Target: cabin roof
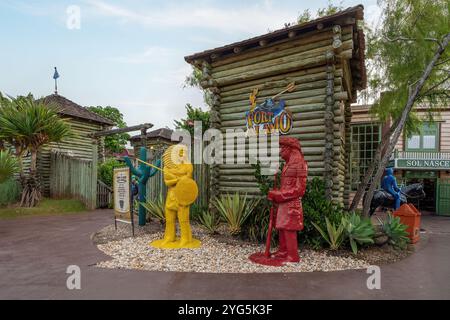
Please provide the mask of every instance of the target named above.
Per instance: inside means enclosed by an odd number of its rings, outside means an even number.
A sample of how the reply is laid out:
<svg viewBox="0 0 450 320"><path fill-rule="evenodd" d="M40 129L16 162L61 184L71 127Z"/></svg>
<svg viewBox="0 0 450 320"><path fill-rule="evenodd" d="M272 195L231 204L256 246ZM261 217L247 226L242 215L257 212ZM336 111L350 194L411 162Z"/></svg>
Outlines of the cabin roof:
<svg viewBox="0 0 450 320"><path fill-rule="evenodd" d="M147 139L156 138L162 138L171 141L173 130L166 128L159 128L161 129L154 130L147 133L146 137ZM137 136L133 136L130 140L133 141L137 141L141 139L141 135L135 135Z"/></svg>
<svg viewBox="0 0 450 320"><path fill-rule="evenodd" d="M107 125L112 126L115 124L112 121L101 116L95 113L90 111L86 108L81 106L70 100L60 95L56 94L52 94L39 100L41 100L46 104L53 103L59 108L58 111L59 114L66 115Z"/></svg>
<svg viewBox="0 0 450 320"><path fill-rule="evenodd" d="M230 44L220 47L193 54L185 57L185 61L196 66L198 61L208 61L206 62L218 61L232 56L236 56L253 49L264 48L259 44L263 41L271 45L288 40L290 38L295 39L300 35L309 32L318 30L317 26L320 25L324 28L331 27L336 24L345 25L355 25L354 33L357 33L354 51L355 53L353 59L356 63L351 64L359 70L359 74L358 78L354 79L356 87L360 89L365 89L367 81L365 63L365 39L363 31L357 24L359 20L363 20L364 16L364 5L357 5L331 15L323 17L304 23L277 30L266 34ZM235 52L234 48L239 48L238 53Z"/></svg>

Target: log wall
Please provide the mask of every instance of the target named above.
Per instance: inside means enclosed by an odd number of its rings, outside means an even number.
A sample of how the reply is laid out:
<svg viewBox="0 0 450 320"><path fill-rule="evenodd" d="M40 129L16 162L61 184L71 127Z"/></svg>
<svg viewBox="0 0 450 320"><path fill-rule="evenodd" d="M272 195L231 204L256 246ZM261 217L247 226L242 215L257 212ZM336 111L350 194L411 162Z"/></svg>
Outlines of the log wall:
<svg viewBox="0 0 450 320"><path fill-rule="evenodd" d="M258 104L283 90L290 82L295 82L297 86L293 92L282 95L281 99L286 100L286 108L293 113L293 126L289 136L299 139L306 159L309 165L309 177L321 177L326 180L327 195L336 202L343 203L344 199L348 201L348 190L345 186L348 175L349 134L351 115L349 100L352 92L349 62L354 53L354 32L352 24L347 26L336 26L304 34L298 38L223 59L217 58L210 62L202 61L199 65L202 69L204 77L202 82L203 88L209 88L213 94L213 106L211 112L212 127L218 129L223 133L232 129L246 129L245 113L250 109L249 96L253 88L258 88ZM255 195L260 194L251 165L247 164L224 164L211 166L210 188L212 196L237 191ZM256 148L247 139L245 144L234 143L234 150L245 150L246 156ZM226 150L225 154L233 150Z"/></svg>

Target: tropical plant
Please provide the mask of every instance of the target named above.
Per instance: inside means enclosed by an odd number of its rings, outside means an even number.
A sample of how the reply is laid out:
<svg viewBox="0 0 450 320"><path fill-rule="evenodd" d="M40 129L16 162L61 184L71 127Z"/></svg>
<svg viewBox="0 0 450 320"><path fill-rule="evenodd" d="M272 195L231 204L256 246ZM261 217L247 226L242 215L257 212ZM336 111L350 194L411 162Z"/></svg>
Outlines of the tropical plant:
<svg viewBox="0 0 450 320"><path fill-rule="evenodd" d="M320 227L323 231L327 228L325 218L327 218L334 225L340 225L344 212L341 208L325 198L325 185L323 179L315 178L308 182L305 194L302 200L304 228L299 235L299 241L315 249L318 249L326 245L326 242L319 232L314 226L313 223Z"/></svg>
<svg viewBox="0 0 450 320"><path fill-rule="evenodd" d="M245 193L245 195L241 195L237 192L233 195L227 194L215 199L214 204L224 220L227 222L229 229L230 235L237 235L241 233L241 229L244 224L258 204L260 199L255 198L250 200Z"/></svg>
<svg viewBox="0 0 450 320"><path fill-rule="evenodd" d="M127 125L123 118L124 116L118 108L109 106L104 107L100 106L91 106L87 108L87 109L113 122L117 128L123 128L127 127ZM105 137L105 149L111 153L118 153L122 152L125 148L127 143L130 138L130 134L124 133L110 135Z"/></svg>
<svg viewBox="0 0 450 320"><path fill-rule="evenodd" d="M220 216L212 212L205 210L206 211L202 211L198 217L200 225L210 234L216 234L221 222Z"/></svg>
<svg viewBox="0 0 450 320"><path fill-rule="evenodd" d="M396 248L405 249L410 241L408 237L408 232L405 230L408 228L406 225L402 224L399 217L395 217L391 214L388 214L386 221L382 221L378 218L382 226L383 231L389 239L388 242L389 243Z"/></svg>
<svg viewBox="0 0 450 320"><path fill-rule="evenodd" d="M14 174L18 172L19 168L18 163L16 158L7 151L0 150L0 183L6 182L8 180L12 178Z"/></svg>
<svg viewBox="0 0 450 320"><path fill-rule="evenodd" d="M147 200L147 202L141 202L141 204L147 211L150 219L152 217L157 219L161 224L164 224L165 220L165 205L164 200L162 194L160 194L158 198L155 200Z"/></svg>
<svg viewBox="0 0 450 320"><path fill-rule="evenodd" d="M358 245L370 244L374 244L373 236L374 238L375 230L369 218L362 219L357 213L353 213L343 218L344 232L347 239L349 239L350 245L352 250L355 255L358 251Z"/></svg>
<svg viewBox="0 0 450 320"><path fill-rule="evenodd" d="M319 226L316 223L312 222L312 224L319 232L323 238L329 245L331 250L338 250L342 244L345 239L344 226L343 218L340 223L336 225L330 222L326 216L325 220L326 224L326 232Z"/></svg>
<svg viewBox="0 0 450 320"><path fill-rule="evenodd" d="M54 142L59 142L71 135L71 129L66 120L61 118L58 114L56 105L51 104L47 104L42 100L35 100L31 94L25 97L18 97L9 101L1 96L0 101L1 105L0 110L0 141L5 142L14 148L14 152L19 162L22 189L21 206L29 207L33 207L38 203L41 198L40 184L37 174L37 156L40 149L45 145ZM28 152L30 155L30 166L28 175L25 174L21 165L23 158Z"/></svg>
<svg viewBox="0 0 450 320"><path fill-rule="evenodd" d="M246 221L242 229L244 234L250 241L257 242L264 242L266 239L269 226L270 218L270 211L271 203L266 199L264 198L260 200L258 205L250 216ZM272 239L275 245L276 233L272 233Z"/></svg>
<svg viewBox="0 0 450 320"><path fill-rule="evenodd" d="M121 162L114 158L110 158L98 165L98 178L104 183L111 187L113 186L113 173L115 168L125 167L125 163Z"/></svg>

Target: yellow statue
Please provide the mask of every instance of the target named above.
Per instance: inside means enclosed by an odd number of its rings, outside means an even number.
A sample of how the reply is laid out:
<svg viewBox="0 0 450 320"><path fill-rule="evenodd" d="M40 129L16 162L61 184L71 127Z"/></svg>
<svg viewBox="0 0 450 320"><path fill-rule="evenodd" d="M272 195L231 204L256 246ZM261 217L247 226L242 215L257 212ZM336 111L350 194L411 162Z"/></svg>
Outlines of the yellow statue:
<svg viewBox="0 0 450 320"><path fill-rule="evenodd" d="M190 206L196 199L198 195L198 188L196 182L192 179L193 167L188 158L188 150L186 146L182 145L175 145L168 148L163 156L163 166L164 182L168 188L165 206L165 214L166 222L164 238L152 242L151 246L158 248L168 249L189 248L197 248L201 246L201 242L193 238L191 230L189 218L190 212ZM177 217L180 228L180 238L176 238L176 223Z"/></svg>

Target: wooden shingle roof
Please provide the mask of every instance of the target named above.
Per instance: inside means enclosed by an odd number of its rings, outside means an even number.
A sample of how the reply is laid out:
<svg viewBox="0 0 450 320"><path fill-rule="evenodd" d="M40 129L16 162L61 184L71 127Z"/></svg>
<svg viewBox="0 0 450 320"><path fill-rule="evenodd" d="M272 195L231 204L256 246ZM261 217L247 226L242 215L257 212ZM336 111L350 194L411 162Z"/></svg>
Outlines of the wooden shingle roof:
<svg viewBox="0 0 450 320"><path fill-rule="evenodd" d="M57 94L53 94L41 99L44 103L49 104L55 104L58 108L58 113L69 116L73 117L112 126L115 124L113 122L93 112L89 111L89 110L62 96Z"/></svg>

